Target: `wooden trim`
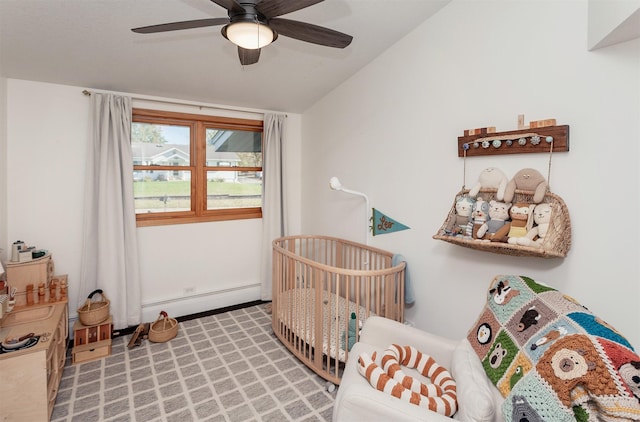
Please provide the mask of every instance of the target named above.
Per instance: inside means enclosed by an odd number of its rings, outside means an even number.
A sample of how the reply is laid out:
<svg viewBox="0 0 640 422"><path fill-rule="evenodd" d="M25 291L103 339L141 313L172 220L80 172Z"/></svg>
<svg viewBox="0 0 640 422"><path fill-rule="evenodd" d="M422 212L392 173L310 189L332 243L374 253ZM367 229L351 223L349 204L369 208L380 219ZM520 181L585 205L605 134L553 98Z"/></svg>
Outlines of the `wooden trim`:
<svg viewBox="0 0 640 422"><path fill-rule="evenodd" d="M218 166L208 166L203 168L205 173L209 171L231 171L235 172L248 171L261 171L264 169L261 167L238 167Z"/></svg>
<svg viewBox="0 0 640 422"><path fill-rule="evenodd" d="M569 125L562 125L560 126L552 126L532 128L501 132L476 134L472 135L458 137L458 157L464 157L464 144L471 144L466 153L466 157L475 156L498 155L505 154L538 153L550 153L550 144L545 141L545 137L549 136L553 136L553 152L569 152ZM473 143L478 142L480 145L484 139L490 140L493 138L506 136L513 135L513 145L507 146L505 140L502 140L502 145L498 148L491 146L485 148L481 145L474 147ZM517 143L519 135L530 133L537 133L542 139L538 145L533 145L528 138L526 145L522 146Z"/></svg>
<svg viewBox="0 0 640 422"><path fill-rule="evenodd" d="M192 145L194 144L196 161L195 182L195 187L192 183L192 193L195 201L192 205L192 209L196 209L196 215L206 210L207 204L206 192L207 186L206 174L203 170L206 162L206 135L204 136L199 136L193 140ZM196 124L196 129L198 134L205 134L205 128L202 122L198 121Z"/></svg>
<svg viewBox="0 0 640 422"><path fill-rule="evenodd" d="M133 169L136 171L191 171L195 171L195 166L178 166L156 165L139 165L135 164Z"/></svg>
<svg viewBox="0 0 640 422"><path fill-rule="evenodd" d="M259 208L249 208L247 209L233 209L233 213L223 212L216 212L225 210L208 211L205 215L196 216L193 212L188 215L182 216L175 215L167 216L165 212L161 215L156 215L152 218L147 214L136 216L144 218L137 218L136 227L144 227L170 225L222 221L226 221L247 219L262 218L262 210Z"/></svg>
<svg viewBox="0 0 640 422"><path fill-rule="evenodd" d="M247 131L254 131L259 132L263 131L263 121L259 120L224 117L208 115L203 115L187 113L183 113L155 110L134 108L132 112L134 121L137 121L136 118L145 118L153 122L166 122L171 120L176 121L194 121L212 123L218 128L225 129L239 129Z"/></svg>
<svg viewBox="0 0 640 422"><path fill-rule="evenodd" d="M263 132L263 120L244 119L145 109L133 109L133 122L157 124L162 125L173 125L190 127L190 166L160 166L134 165L133 170L138 171L191 171L191 211L176 211L136 214L137 227L154 226L243 219L262 218L262 211L260 207L244 208L233 208L214 210L207 210L207 171L263 171L263 167L232 167L206 166L206 138L205 133L207 128L230 130L238 130L248 132Z"/></svg>

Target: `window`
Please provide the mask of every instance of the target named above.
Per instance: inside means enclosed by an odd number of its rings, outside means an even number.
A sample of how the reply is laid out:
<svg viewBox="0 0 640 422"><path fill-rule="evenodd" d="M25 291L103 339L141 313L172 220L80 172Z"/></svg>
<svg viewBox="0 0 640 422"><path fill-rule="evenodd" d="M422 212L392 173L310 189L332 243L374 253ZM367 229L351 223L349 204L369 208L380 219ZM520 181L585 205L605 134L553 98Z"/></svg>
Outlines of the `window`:
<svg viewBox="0 0 640 422"><path fill-rule="evenodd" d="M252 218L261 218L262 192L262 141L263 121L240 119L140 109L134 109L131 136L135 207L138 226L148 226Z"/></svg>

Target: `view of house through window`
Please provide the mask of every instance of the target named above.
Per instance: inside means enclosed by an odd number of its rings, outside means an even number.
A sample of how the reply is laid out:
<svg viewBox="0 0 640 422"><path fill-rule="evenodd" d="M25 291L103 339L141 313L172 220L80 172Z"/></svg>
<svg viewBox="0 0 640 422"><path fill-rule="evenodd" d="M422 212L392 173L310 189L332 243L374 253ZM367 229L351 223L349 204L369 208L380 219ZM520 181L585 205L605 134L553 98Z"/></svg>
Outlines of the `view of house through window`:
<svg viewBox="0 0 640 422"><path fill-rule="evenodd" d="M262 193L262 121L225 118L209 116L134 109L131 133L131 141L134 170L134 195L138 226L157 225L261 217Z"/></svg>

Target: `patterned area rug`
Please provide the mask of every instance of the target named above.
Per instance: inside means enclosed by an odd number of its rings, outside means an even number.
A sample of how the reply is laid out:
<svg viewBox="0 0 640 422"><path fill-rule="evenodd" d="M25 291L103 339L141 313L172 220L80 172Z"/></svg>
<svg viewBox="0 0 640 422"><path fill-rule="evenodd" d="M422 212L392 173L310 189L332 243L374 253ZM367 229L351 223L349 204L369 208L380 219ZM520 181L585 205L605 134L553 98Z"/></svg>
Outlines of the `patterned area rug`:
<svg viewBox="0 0 640 422"><path fill-rule="evenodd" d="M178 336L166 343L152 343L145 339L139 347L126 349L131 335L114 338L111 356L99 360L73 365L68 357L51 421L174 421L178 422L195 421L330 421L335 395L326 391L326 382L297 360L273 335L271 328L270 304L262 304L219 314L181 322Z"/></svg>

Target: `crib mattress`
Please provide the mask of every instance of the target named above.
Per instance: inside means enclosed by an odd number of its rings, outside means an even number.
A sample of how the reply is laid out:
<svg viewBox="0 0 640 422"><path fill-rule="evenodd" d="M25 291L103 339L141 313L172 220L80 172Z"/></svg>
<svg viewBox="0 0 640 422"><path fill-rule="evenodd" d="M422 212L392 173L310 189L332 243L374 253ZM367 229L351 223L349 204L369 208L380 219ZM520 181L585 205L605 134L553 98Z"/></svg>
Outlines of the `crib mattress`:
<svg viewBox="0 0 640 422"><path fill-rule="evenodd" d="M357 314L359 319L362 323L367 317L367 310L362 306L358 306L355 302L349 301L341 296L322 290L322 353L343 362L347 361L345 350L347 342L345 338L345 320L351 317L352 312ZM316 345L315 332L316 323L315 319L316 293L314 289L302 288L289 290L280 294L279 298L280 320L299 337L307 343L312 345ZM376 315L371 311L369 315Z"/></svg>

